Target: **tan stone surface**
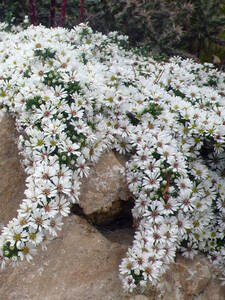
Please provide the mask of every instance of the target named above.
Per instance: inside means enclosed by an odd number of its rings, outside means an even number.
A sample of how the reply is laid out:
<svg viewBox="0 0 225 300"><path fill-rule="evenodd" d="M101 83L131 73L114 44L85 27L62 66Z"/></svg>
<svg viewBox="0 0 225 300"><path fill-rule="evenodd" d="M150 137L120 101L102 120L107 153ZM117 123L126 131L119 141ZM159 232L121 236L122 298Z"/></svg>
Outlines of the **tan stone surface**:
<svg viewBox="0 0 225 300"><path fill-rule="evenodd" d="M105 238L95 229L88 224L85 220L78 216L72 216L65 219L65 223L59 237L51 241L46 252L40 252L34 259L32 263L24 262L15 268L9 267L0 274L0 299L9 300L93 300L106 300L129 299L123 292L118 275L118 266L127 249L127 245L112 243Z"/></svg>
<svg viewBox="0 0 225 300"><path fill-rule="evenodd" d="M156 299L159 300L225 300L225 287L222 287L219 282L215 275L215 271L213 266L206 257L202 255L198 255L192 260L184 258L178 254L176 263L172 264L167 272L163 276L161 282L161 287L164 294Z"/></svg>
<svg viewBox="0 0 225 300"><path fill-rule="evenodd" d="M150 300L150 298L146 296L142 295L137 295L133 297L132 300Z"/></svg>
<svg viewBox="0 0 225 300"><path fill-rule="evenodd" d="M83 210L84 214L89 216L93 215L97 224L98 222L98 214L105 215L109 218L114 215L118 214L121 210L121 205L120 201L124 201L128 200L131 194L130 193L126 181L126 177L120 172L124 172L124 167L112 151L110 151L102 156L99 161L92 169L89 177L84 179L82 183L80 201L79 205Z"/></svg>
<svg viewBox="0 0 225 300"><path fill-rule="evenodd" d="M26 176L20 164L18 155L18 151L15 142L17 134L15 128L13 119L7 116L4 116L2 122L0 122L0 181L0 225L5 225L14 217L16 217L18 208L20 203L24 196L25 184L25 180Z"/></svg>
<svg viewBox="0 0 225 300"><path fill-rule="evenodd" d="M213 280L207 287L202 294L198 295L195 300L224 300L225 298L225 288L220 287L219 282L220 281Z"/></svg>

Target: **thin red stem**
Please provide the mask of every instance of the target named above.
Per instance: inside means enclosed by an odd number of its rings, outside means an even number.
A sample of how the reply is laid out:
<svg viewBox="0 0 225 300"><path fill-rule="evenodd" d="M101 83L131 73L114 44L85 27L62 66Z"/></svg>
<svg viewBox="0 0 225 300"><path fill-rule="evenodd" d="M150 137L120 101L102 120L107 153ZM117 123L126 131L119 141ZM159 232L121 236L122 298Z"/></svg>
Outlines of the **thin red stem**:
<svg viewBox="0 0 225 300"><path fill-rule="evenodd" d="M51 0L50 11L50 27L55 27L56 25L55 17L56 15L56 0Z"/></svg>
<svg viewBox="0 0 225 300"><path fill-rule="evenodd" d="M29 6L30 20L31 24L36 26L37 25L37 21L36 8L35 0L29 0Z"/></svg>
<svg viewBox="0 0 225 300"><path fill-rule="evenodd" d="M66 8L67 0L63 0L62 2L61 9L61 13L60 18L59 25L61 28L64 24L64 22L66 14Z"/></svg>
<svg viewBox="0 0 225 300"><path fill-rule="evenodd" d="M85 0L80 0L80 12L79 19L79 23L82 23L84 20L84 6Z"/></svg>

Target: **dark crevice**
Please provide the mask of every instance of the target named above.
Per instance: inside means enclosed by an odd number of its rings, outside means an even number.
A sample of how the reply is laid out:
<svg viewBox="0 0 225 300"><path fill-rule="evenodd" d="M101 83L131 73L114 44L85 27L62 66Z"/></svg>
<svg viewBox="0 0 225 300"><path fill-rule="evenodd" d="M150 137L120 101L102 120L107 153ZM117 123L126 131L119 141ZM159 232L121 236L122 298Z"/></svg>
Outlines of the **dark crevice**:
<svg viewBox="0 0 225 300"><path fill-rule="evenodd" d="M106 214L102 212L97 214L93 214L88 216L85 215L81 207L77 204L73 205L71 209L71 213L81 216L84 218L93 226L104 236L109 240L113 242L116 242L128 245L132 243L134 232L133 223L132 210L134 203L132 198L127 201L123 201L119 200L120 211L115 215L111 217L110 212Z"/></svg>

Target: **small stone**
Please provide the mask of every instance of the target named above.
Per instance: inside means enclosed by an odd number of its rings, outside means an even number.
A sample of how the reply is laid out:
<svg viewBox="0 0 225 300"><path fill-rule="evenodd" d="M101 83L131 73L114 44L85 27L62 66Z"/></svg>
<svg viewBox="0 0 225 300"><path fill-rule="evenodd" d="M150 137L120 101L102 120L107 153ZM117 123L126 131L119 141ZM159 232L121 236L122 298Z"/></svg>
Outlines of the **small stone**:
<svg viewBox="0 0 225 300"><path fill-rule="evenodd" d="M106 223L112 221L114 217L118 215L121 211L123 207L123 202L128 201L131 196L126 182L126 178L124 174L124 167L112 151L106 153L101 157L96 165L92 169L88 178L83 179L81 189L81 193L79 205L82 209L84 214L94 223L100 225L98 224Z"/></svg>

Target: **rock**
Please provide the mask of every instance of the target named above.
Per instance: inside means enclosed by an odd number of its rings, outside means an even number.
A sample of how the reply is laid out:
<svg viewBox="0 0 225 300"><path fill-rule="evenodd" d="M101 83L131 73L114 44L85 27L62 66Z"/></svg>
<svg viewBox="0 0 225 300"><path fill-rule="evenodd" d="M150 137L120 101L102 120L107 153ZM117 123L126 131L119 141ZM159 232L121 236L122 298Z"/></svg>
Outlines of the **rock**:
<svg viewBox="0 0 225 300"><path fill-rule="evenodd" d="M17 135L14 124L14 120L9 116L5 115L0 123L0 183L0 225L6 225L14 217L16 217L18 208L20 203L24 196L25 184L25 180L26 176L21 166L19 161L18 150L15 143Z"/></svg>
<svg viewBox="0 0 225 300"><path fill-rule="evenodd" d="M197 255L193 260L186 259L179 255L177 257L176 263L171 264L170 268L163 276L161 280L161 288L159 294L161 293L161 296L156 299L159 300L224 300L225 291L225 287L222 287L216 277L214 267L205 256L201 255Z"/></svg>
<svg viewBox="0 0 225 300"><path fill-rule="evenodd" d="M112 152L105 153L100 159L98 163L94 166L90 172L90 176L84 179L82 183L81 189L81 193L79 205L82 209L84 214L95 224L100 224L109 222L123 210L128 210L130 205L129 203L124 203L131 198L131 194L129 191L128 186L126 182L126 178L124 174L124 165L117 158L113 152Z"/></svg>
<svg viewBox="0 0 225 300"><path fill-rule="evenodd" d="M189 260L183 261L180 257L179 261L176 265L177 270L180 275L179 277L181 282L182 289L184 290L186 294L191 296L196 295L194 296L198 295L206 288L210 281L212 275L210 271L210 265L208 261L202 257L196 257L194 261Z"/></svg>
<svg viewBox="0 0 225 300"><path fill-rule="evenodd" d="M31 263L23 262L14 269L10 266L0 274L0 299L9 300L94 300L108 300L129 299L129 295L124 293L118 274L118 266L127 249L127 245L110 242L94 228L84 219L78 216L71 216L66 218L62 231L59 236L49 243L47 251L43 252L41 250Z"/></svg>
<svg viewBox="0 0 225 300"><path fill-rule="evenodd" d="M150 298L146 296L142 295L138 295L134 296L131 300L150 300Z"/></svg>
<svg viewBox="0 0 225 300"><path fill-rule="evenodd" d="M196 300L224 300L225 298L225 288L220 287L220 285L219 280L217 283L214 278L214 281L210 282L210 283L204 291L204 292L197 297L196 296ZM214 283L216 282L216 284Z"/></svg>

